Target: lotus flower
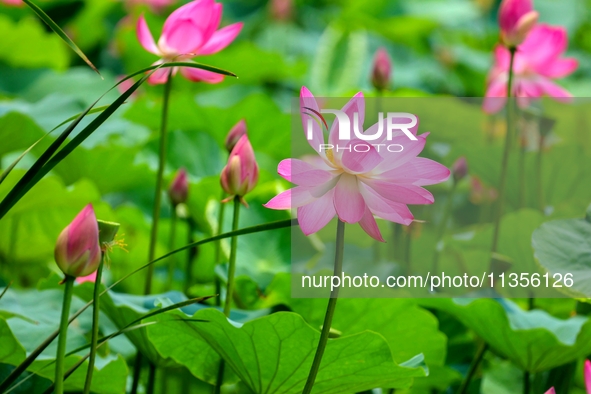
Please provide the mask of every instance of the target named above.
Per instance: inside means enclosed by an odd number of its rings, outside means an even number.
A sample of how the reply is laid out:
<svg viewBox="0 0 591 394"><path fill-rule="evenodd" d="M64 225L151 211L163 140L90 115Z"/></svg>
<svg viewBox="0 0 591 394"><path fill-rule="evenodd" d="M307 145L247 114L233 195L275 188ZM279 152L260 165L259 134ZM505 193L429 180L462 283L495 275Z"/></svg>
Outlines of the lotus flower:
<svg viewBox="0 0 591 394"><path fill-rule="evenodd" d="M533 28L525 40L519 47L515 55L513 68L514 76L512 87L512 95L517 98L517 102L521 108L527 107L532 99L546 95L561 101L567 101L571 98L571 94L553 82L552 79L565 77L575 71L578 66L577 59L561 57L567 47L567 31L563 28L539 24ZM489 113L497 112L505 105L507 93L507 84L510 61L510 50L498 44L495 50L495 64L488 77L488 86L484 103L484 110Z"/></svg>
<svg viewBox="0 0 591 394"><path fill-rule="evenodd" d="M410 225L414 218L406 204L430 204L434 202L433 194L420 187L445 181L450 176L450 170L437 162L416 156L424 149L428 133L417 135L418 124L408 129L416 140L411 139L401 131L393 131L391 140L386 140L387 133L368 144L360 139L339 141L338 122L333 122L328 139L329 143L341 149L318 149L324 145L324 136L319 124L308 122L310 112L319 112L318 104L309 90L304 86L299 97L304 127L312 125L312 138L309 143L319 155L304 160L286 159L278 164L278 174L297 185L271 199L265 206L272 209L285 209L296 208L299 224L304 234L308 235L319 231L336 215L346 223L358 223L372 238L384 242L374 216L406 225ZM350 118L357 120L358 130L363 130L365 103L362 93L358 93L342 109ZM386 148L378 149L379 144L403 146L403 151L393 152ZM380 124L376 123L366 131L367 135L375 134ZM355 151L355 145L366 146ZM353 113L359 113L356 119Z"/></svg>
<svg viewBox="0 0 591 394"><path fill-rule="evenodd" d="M527 35L537 22L539 14L533 9L532 0L503 0L499 9L499 24L501 32L501 42L508 47L516 47L524 41Z"/></svg>
<svg viewBox="0 0 591 394"><path fill-rule="evenodd" d="M182 167L177 173L169 187L168 192L169 197L173 205L177 205L186 202L188 195L188 176L186 170Z"/></svg>
<svg viewBox="0 0 591 394"><path fill-rule="evenodd" d="M137 25L137 34L139 42L148 51L162 58L154 64L174 61L188 61L197 55L209 55L219 52L230 44L236 37L242 29L242 23L236 23L217 30L222 16L222 3L216 3L212 0L195 0L178 8L166 19L158 44L156 44L143 15L139 18ZM225 76L212 72L189 67L185 67L180 70L182 75L191 81L202 81L208 83L220 83ZM150 76L148 82L155 84L165 83L169 70L165 69L159 69ZM174 75L179 70L176 66L172 71Z"/></svg>
<svg viewBox="0 0 591 394"><path fill-rule="evenodd" d="M21 0L0 0L0 3L2 3L8 6L23 6L24 4L25 3Z"/></svg>
<svg viewBox="0 0 591 394"><path fill-rule="evenodd" d="M381 48L376 51L373 62L372 68L371 81L373 85L377 90L381 91L387 89L390 83L391 76L392 70L392 62L388 54L384 48Z"/></svg>
<svg viewBox="0 0 591 394"><path fill-rule="evenodd" d="M242 136L246 135L247 131L246 124L244 120L240 120L237 124L232 127L227 136L225 142L225 146L228 152L231 152L235 146Z"/></svg>
<svg viewBox="0 0 591 394"><path fill-rule="evenodd" d="M99 243L99 230L97 220L92 205L88 204L60 234L57 241L55 251L55 259L57 264L64 274L75 277L85 277L96 271L99 265L101 257L101 251Z"/></svg>
<svg viewBox="0 0 591 394"><path fill-rule="evenodd" d="M97 270L89 275L82 277L77 277L76 280L77 283L92 282L93 284L96 280L97 272Z"/></svg>
<svg viewBox="0 0 591 394"><path fill-rule="evenodd" d="M223 201L228 201L235 197L239 197L244 204L243 196L253 190L258 180L258 167L253 150L247 135L243 135L239 140L231 152L227 165L223 168L220 179L222 187L230 196Z"/></svg>

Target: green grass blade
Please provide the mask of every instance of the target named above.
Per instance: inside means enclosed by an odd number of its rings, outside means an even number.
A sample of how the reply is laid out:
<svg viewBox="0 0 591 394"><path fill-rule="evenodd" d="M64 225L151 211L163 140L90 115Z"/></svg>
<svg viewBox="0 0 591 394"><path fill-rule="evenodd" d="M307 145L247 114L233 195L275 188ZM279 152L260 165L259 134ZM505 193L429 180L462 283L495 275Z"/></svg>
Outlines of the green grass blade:
<svg viewBox="0 0 591 394"><path fill-rule="evenodd" d="M160 68L171 67L188 67L201 69L218 73L230 76L237 76L231 72L214 67L198 63L184 62L172 62L148 67L132 74L121 80L107 91L85 111L62 133L33 165L15 186L0 203L0 219L2 219L11 208L40 180L104 123L148 78L150 75ZM109 105L102 111L100 115L81 131L77 136L58 152L54 155L57 150L78 124L107 93L124 81L137 75L146 73L141 79L119 96L113 103Z"/></svg>
<svg viewBox="0 0 591 394"><path fill-rule="evenodd" d="M44 136L39 139L28 148L11 163L0 175L0 184L1 184L23 157L27 154L38 144L46 137L54 131L65 124L74 120L83 113L78 114L73 116L62 122L44 135ZM93 108L87 112L87 115L92 114L103 111L108 106L100 106L102 107Z"/></svg>
<svg viewBox="0 0 591 394"><path fill-rule="evenodd" d="M99 71L83 52L53 20L40 8L30 0L23 0L23 2L29 6L37 15L40 19L44 21L51 29L54 32L63 40L64 40L71 49L93 69L98 75L102 77Z"/></svg>

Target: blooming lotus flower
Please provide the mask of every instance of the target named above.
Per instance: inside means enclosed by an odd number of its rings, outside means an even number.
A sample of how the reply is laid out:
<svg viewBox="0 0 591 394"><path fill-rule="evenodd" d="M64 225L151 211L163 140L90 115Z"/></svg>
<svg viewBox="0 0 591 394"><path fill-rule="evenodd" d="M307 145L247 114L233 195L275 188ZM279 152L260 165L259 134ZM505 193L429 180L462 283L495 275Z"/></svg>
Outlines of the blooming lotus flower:
<svg viewBox="0 0 591 394"><path fill-rule="evenodd" d="M199 55L208 55L216 53L228 46L236 37L242 29L242 23L236 23L217 30L221 19L222 11L222 4L216 3L212 0L195 0L178 8L166 20L157 45L154 40L143 15L139 19L137 25L137 34L139 42L148 51L162 58L154 64L174 61L188 61L192 58ZM224 76L216 73L200 69L185 67L180 70L183 76L192 81L202 81L208 83L218 83L222 81ZM153 73L147 81L154 84L165 83L169 70L162 68ZM175 67L172 71L175 75L179 68Z"/></svg>
<svg viewBox="0 0 591 394"><path fill-rule="evenodd" d="M168 192L169 197L173 205L177 205L186 202L188 195L188 176L186 170L182 167L177 173L175 177L169 187Z"/></svg>
<svg viewBox="0 0 591 394"><path fill-rule="evenodd" d="M532 0L503 0L499 9L499 24L501 31L501 42L508 47L516 47L524 41L527 35L537 22L539 14L533 9Z"/></svg>
<svg viewBox="0 0 591 394"><path fill-rule="evenodd" d="M450 170L437 162L416 156L424 149L428 132L417 136L418 124L409 129L416 140L411 140L401 131L393 131L391 141L386 140L387 133L368 144L360 139L339 141L338 122L333 122L327 143L344 148L324 150L318 148L325 140L320 125L314 122L307 123L311 112L319 112L318 104L310 91L303 86L300 96L303 126L312 125L312 138L309 143L319 155L305 160L287 159L278 164L278 174L298 186L279 194L264 205L272 209L285 209L296 208L299 224L304 234L308 235L319 231L336 215L346 223L358 223L374 239L384 242L374 216L406 225L412 224L414 218L406 204L430 204L434 202L433 194L420 187L445 181L450 176ZM362 93L358 93L342 109L351 119L355 119L353 114L357 113L358 130L363 130L365 103ZM380 144L400 144L405 149L394 153L387 150L375 148ZM368 146L365 152L349 151L346 147L354 147L358 144ZM364 133L370 135L375 134L380 125L376 123Z"/></svg>
<svg viewBox="0 0 591 394"><path fill-rule="evenodd" d="M231 196L223 201L228 201L236 196L240 198L243 203L245 203L242 197L251 191L255 186L258 180L258 167L255 156L247 135L243 135L239 140L231 152L227 165L223 168L220 179L223 190Z"/></svg>
<svg viewBox="0 0 591 394"><path fill-rule="evenodd" d="M246 135L247 131L246 124L244 120L240 120L237 124L232 127L227 136L225 142L225 146L228 152L231 152L236 144L242 136Z"/></svg>
<svg viewBox="0 0 591 394"><path fill-rule="evenodd" d="M566 30L562 27L553 27L548 25L540 24L533 28L525 40L519 47L515 55L513 68L514 76L512 87L512 95L517 98L518 105L523 108L527 107L532 99L546 95L561 101L567 101L571 98L571 94L553 82L552 79L565 77L575 71L578 66L577 59L561 57L567 47L568 38ZM495 51L495 63L488 77L488 84L484 106L484 110L489 113L497 112L504 106L507 93L507 84L510 61L510 51L506 48L497 44Z"/></svg>
<svg viewBox="0 0 591 394"><path fill-rule="evenodd" d="M97 269L101 258L101 251L99 243L99 230L97 220L92 205L88 204L60 234L57 241L55 251L55 259L58 266L64 274L75 277L84 277L89 275Z"/></svg>
<svg viewBox="0 0 591 394"><path fill-rule="evenodd" d="M376 51L373 62L372 68L371 81L373 85L377 90L381 91L387 89L389 85L392 71L392 62L388 54L384 48L381 48Z"/></svg>

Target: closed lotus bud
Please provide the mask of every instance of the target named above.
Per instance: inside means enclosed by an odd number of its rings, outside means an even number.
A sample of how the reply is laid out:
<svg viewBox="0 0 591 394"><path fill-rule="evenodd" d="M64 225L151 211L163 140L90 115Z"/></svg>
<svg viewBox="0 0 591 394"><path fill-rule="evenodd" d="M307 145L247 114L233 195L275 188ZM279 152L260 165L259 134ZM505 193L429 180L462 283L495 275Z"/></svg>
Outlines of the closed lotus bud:
<svg viewBox="0 0 591 394"><path fill-rule="evenodd" d="M55 251L55 259L58 266L66 276L81 277L87 276L94 272L98 268L101 258L101 251L99 243L99 230L97 220L92 205L88 204L60 234L57 241Z"/></svg>
<svg viewBox="0 0 591 394"><path fill-rule="evenodd" d="M501 40L504 45L510 48L515 48L524 41L529 32L537 22L539 14L533 9L532 0L502 0L499 10L499 25L501 32Z"/></svg>
<svg viewBox="0 0 591 394"><path fill-rule="evenodd" d="M373 85L377 90L382 91L388 88L390 82L392 70L392 62L388 54L384 48L381 48L376 51L373 62L371 78L371 81Z"/></svg>
<svg viewBox="0 0 591 394"><path fill-rule="evenodd" d="M185 203L188 197L188 176L186 170L182 167L177 173L175 177L169 187L168 192L169 197L173 205L176 206L181 203Z"/></svg>
<svg viewBox="0 0 591 394"><path fill-rule="evenodd" d="M272 16L274 20L279 21L287 21L291 19L293 14L293 0L271 0L270 5L271 16Z"/></svg>
<svg viewBox="0 0 591 394"><path fill-rule="evenodd" d="M229 154L233 149L242 136L244 136L247 132L246 124L244 120L240 120L237 124L232 127L227 136L225 142L225 146Z"/></svg>
<svg viewBox="0 0 591 394"><path fill-rule="evenodd" d="M451 171L453 176L454 182L458 182L464 178L467 175L468 171L467 161L466 161L465 157L460 157L453 163Z"/></svg>
<svg viewBox="0 0 591 394"><path fill-rule="evenodd" d="M220 179L222 188L231 196L226 201L236 196L241 198L248 193L253 190L258 180L258 168L252 147L248 139L247 135L243 135L235 146L230 155L227 165L223 168Z"/></svg>

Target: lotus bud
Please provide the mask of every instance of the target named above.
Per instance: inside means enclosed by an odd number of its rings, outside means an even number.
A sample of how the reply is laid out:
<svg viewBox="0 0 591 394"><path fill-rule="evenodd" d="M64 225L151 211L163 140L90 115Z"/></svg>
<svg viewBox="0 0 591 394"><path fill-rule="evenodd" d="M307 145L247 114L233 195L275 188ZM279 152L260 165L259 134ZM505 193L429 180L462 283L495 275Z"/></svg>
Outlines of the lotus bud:
<svg viewBox="0 0 591 394"><path fill-rule="evenodd" d="M381 48L376 51L373 62L371 78L371 81L373 85L378 91L382 91L388 88L390 82L392 70L392 62L388 54L384 48Z"/></svg>
<svg viewBox="0 0 591 394"><path fill-rule="evenodd" d="M225 146L228 152L232 152L233 149L242 136L246 134L247 132L246 124L244 120L240 120L237 124L232 127L227 136L225 142Z"/></svg>
<svg viewBox="0 0 591 394"><path fill-rule="evenodd" d="M99 230L97 220L92 205L88 204L61 233L58 238L55 249L55 259L58 266L66 276L81 277L88 276L98 268L101 258L101 251L99 243Z"/></svg>
<svg viewBox="0 0 591 394"><path fill-rule="evenodd" d="M465 157L460 157L453 163L451 171L453 176L454 182L458 182L464 178L467 175L468 171L467 161L466 161Z"/></svg>
<svg viewBox="0 0 591 394"><path fill-rule="evenodd" d="M272 18L277 21L287 21L292 19L293 11L293 0L271 0L270 5L270 10Z"/></svg>
<svg viewBox="0 0 591 394"><path fill-rule="evenodd" d="M524 41L530 31L537 22L539 14L533 9L532 0L502 0L499 10L499 25L501 32L501 40L504 45L510 48L515 48Z"/></svg>
<svg viewBox="0 0 591 394"><path fill-rule="evenodd" d="M176 173L175 177L169 187L168 192L169 197L173 205L176 206L182 203L185 203L188 197L188 176L186 171L183 167Z"/></svg>
<svg viewBox="0 0 591 394"><path fill-rule="evenodd" d="M237 195L242 201L242 197L253 190L258 180L258 168L252 147L248 139L247 135L243 135L235 146L230 155L227 165L223 168L220 179L222 188L231 196L224 201L228 201Z"/></svg>

